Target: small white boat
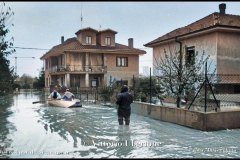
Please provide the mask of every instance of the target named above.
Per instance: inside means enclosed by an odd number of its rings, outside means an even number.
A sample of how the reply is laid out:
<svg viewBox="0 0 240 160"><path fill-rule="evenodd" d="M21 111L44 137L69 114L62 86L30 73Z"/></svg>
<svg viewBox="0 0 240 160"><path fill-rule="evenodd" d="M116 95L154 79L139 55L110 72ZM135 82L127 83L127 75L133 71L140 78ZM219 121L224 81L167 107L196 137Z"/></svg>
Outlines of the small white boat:
<svg viewBox="0 0 240 160"><path fill-rule="evenodd" d="M62 99L55 99L57 100L53 99L48 99L48 104L52 106L62 107L67 108L78 107L82 107L82 104L80 100L79 99L75 99L71 101L67 101Z"/></svg>

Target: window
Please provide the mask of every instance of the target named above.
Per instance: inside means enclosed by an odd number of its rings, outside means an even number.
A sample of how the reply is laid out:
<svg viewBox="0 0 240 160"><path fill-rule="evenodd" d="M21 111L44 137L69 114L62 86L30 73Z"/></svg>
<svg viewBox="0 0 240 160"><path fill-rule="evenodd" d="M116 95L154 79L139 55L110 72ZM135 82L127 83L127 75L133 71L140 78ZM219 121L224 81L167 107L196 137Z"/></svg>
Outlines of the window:
<svg viewBox="0 0 240 160"><path fill-rule="evenodd" d="M117 57L116 66L121 67L127 67L128 65L128 57Z"/></svg>
<svg viewBox="0 0 240 160"><path fill-rule="evenodd" d="M111 44L111 37L106 37L105 40L105 44L108 46L112 45Z"/></svg>
<svg viewBox="0 0 240 160"><path fill-rule="evenodd" d="M195 63L195 47L193 46L191 47L187 47L186 50L186 55L185 59L187 67L188 66L196 64Z"/></svg>
<svg viewBox="0 0 240 160"><path fill-rule="evenodd" d="M90 36L86 36L86 44L92 44L92 37Z"/></svg>
<svg viewBox="0 0 240 160"><path fill-rule="evenodd" d="M91 80L91 87L98 87L99 84L98 79L99 78L95 78Z"/></svg>

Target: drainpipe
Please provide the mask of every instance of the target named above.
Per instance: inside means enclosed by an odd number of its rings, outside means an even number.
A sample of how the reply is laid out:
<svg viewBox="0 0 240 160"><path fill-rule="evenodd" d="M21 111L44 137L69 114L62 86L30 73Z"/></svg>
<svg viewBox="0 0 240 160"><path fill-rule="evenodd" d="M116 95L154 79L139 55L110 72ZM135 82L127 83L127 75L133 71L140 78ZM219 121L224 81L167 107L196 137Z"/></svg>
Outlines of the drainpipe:
<svg viewBox="0 0 240 160"><path fill-rule="evenodd" d="M178 40L178 36L177 38L176 36L175 41L176 42L180 44L180 51L179 49L180 55L180 60L179 67L178 76L180 84L179 87L179 91L177 99L177 108L181 107L180 106L180 96L179 95L181 94L182 90L181 86L182 74L182 42Z"/></svg>

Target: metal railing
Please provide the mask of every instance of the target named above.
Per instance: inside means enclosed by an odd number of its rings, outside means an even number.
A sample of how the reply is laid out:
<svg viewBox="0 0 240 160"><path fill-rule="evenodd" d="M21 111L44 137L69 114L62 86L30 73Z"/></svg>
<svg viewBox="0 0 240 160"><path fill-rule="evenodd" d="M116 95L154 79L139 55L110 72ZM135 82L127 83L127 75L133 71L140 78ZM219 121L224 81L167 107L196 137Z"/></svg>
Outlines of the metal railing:
<svg viewBox="0 0 240 160"><path fill-rule="evenodd" d="M85 66L81 65L62 65L60 66L54 66L50 68L49 69L49 73L64 72L81 72L85 73L87 72L102 73L106 73L107 71L107 66L97 65L90 65L86 66L85 64Z"/></svg>

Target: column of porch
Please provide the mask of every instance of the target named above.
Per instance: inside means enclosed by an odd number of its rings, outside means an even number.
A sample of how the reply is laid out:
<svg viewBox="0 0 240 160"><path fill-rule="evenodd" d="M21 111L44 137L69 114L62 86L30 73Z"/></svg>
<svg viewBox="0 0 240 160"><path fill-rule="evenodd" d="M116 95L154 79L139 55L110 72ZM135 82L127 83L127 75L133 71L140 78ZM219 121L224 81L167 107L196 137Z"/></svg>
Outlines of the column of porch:
<svg viewBox="0 0 240 160"><path fill-rule="evenodd" d="M70 73L66 73L68 74L65 74L65 83L63 84L67 87L70 87Z"/></svg>
<svg viewBox="0 0 240 160"><path fill-rule="evenodd" d="M85 68L87 72L86 71L85 78L85 86L88 87L89 87L89 75L88 71L89 67L89 53L86 53L85 64L86 65Z"/></svg>

